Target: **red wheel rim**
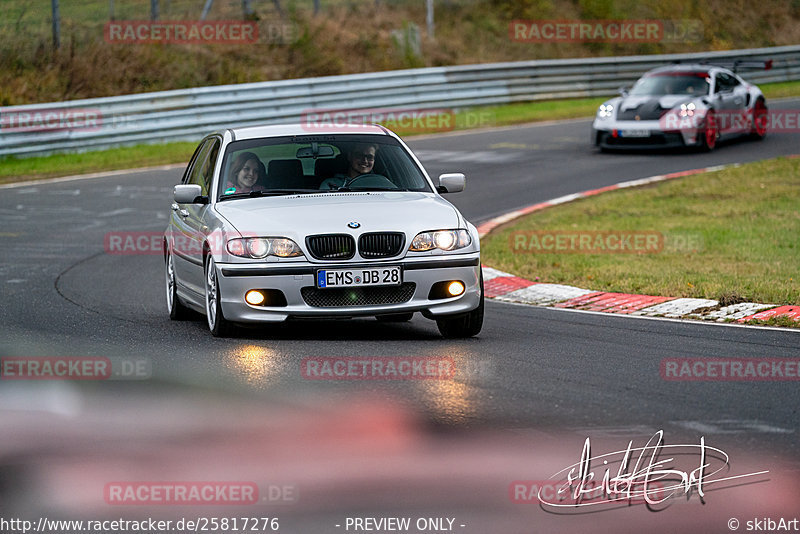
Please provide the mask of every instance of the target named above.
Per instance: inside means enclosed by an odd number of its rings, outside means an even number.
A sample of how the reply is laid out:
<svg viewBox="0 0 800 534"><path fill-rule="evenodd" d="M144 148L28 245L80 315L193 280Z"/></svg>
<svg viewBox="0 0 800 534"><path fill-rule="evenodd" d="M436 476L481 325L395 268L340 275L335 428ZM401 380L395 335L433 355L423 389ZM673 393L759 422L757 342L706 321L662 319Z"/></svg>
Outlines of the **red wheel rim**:
<svg viewBox="0 0 800 534"><path fill-rule="evenodd" d="M717 137L717 132L714 113L713 112L709 112L706 119L705 138L706 146L709 148L714 148L716 143Z"/></svg>
<svg viewBox="0 0 800 534"><path fill-rule="evenodd" d="M766 107L763 102L759 100L755 104L753 112L753 121L756 134L760 136L765 136L767 129L767 112Z"/></svg>

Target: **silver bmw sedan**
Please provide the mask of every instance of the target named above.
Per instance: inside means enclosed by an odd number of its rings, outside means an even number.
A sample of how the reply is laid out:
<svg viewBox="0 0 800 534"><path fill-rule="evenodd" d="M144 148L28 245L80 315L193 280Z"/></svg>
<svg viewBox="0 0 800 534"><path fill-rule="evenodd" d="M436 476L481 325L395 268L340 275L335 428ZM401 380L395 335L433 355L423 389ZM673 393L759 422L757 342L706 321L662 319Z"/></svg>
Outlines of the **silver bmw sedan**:
<svg viewBox="0 0 800 534"><path fill-rule="evenodd" d="M165 281L168 313L172 319L184 319L191 310L204 314L213 336L232 335L236 325L278 322L293 318L343 318L371 315L382 321L408 321L416 311L433 320L444 337L470 337L478 334L483 326L484 303L478 232L442 194L463 191L466 179L462 173L445 173L433 181L401 138L378 125L330 127L319 133L299 124L228 129L207 135L199 144L174 192L171 215L164 237Z"/></svg>

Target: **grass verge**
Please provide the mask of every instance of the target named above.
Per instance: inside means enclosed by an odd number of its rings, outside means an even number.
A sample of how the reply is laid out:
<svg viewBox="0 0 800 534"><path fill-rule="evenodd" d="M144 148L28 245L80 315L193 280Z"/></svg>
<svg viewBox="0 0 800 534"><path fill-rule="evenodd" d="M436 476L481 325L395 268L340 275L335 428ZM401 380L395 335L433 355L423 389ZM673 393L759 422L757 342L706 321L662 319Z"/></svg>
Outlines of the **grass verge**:
<svg viewBox="0 0 800 534"><path fill-rule="evenodd" d="M158 145L143 145L77 154L65 154L42 157L24 158L8 157L0 159L0 184L29 180L43 179L78 174L187 162L197 144L181 142ZM503 126L543 121L591 117L606 98L588 98L582 99L539 101L473 108L456 113L453 130L464 130L479 127ZM800 81L762 85L766 98L800 96ZM393 124L386 124L401 136L409 136L421 132L393 128Z"/></svg>
<svg viewBox="0 0 800 534"><path fill-rule="evenodd" d="M714 172L691 176L636 189L615 191L537 212L497 229L482 241L482 261L493 267L531 280L572 285L600 291L714 299L727 303L750 301L774 304L800 304L800 281L797 270L800 247L796 237L800 232L800 213L795 205L800 184L800 159L778 158ZM590 235L593 243L597 232L639 233L655 232L663 237L662 246L628 253L605 253L599 248L586 248L569 253L550 253L543 248L556 241L544 241L546 235Z"/></svg>
<svg viewBox="0 0 800 534"><path fill-rule="evenodd" d="M0 184L42 179L105 171L118 170L187 162L198 144L193 142L178 142L159 145L141 145L75 154L58 154L41 157L21 158L9 157L0 159Z"/></svg>

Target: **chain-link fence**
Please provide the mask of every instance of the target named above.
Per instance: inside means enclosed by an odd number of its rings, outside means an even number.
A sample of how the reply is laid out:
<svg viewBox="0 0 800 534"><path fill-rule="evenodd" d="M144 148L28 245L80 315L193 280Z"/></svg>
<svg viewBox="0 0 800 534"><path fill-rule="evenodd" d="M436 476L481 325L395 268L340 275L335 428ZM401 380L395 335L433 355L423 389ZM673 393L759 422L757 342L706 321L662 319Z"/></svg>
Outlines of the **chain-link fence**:
<svg viewBox="0 0 800 534"><path fill-rule="evenodd" d="M7 46L48 46L75 40L79 42L96 39L103 40L104 29L109 21L185 21L278 20L285 19L291 12L302 11L317 14L334 7L356 7L367 4L380 5L383 0L98 0L35 2L23 0L3 0L0 16L0 44ZM410 4L411 0L392 0L392 4ZM449 0L448 7L456 0Z"/></svg>

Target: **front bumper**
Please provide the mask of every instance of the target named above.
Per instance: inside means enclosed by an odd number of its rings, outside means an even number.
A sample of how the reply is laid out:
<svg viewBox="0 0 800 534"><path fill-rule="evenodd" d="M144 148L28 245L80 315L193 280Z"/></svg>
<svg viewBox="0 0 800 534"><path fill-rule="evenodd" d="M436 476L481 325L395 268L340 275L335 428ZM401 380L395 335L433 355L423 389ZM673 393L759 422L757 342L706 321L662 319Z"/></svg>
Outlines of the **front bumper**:
<svg viewBox="0 0 800 534"><path fill-rule="evenodd" d="M670 131L665 131L659 121L602 121L595 119L592 128L592 141L595 146L606 149L643 149L680 148L690 146L695 146L699 143L701 131L696 129L685 129ZM629 137L624 134L634 130L646 130L651 133L645 137Z"/></svg>
<svg viewBox="0 0 800 534"><path fill-rule="evenodd" d="M469 312L480 304L480 253L471 254L431 256L391 261L324 264L301 263L267 264L217 264L222 310L226 319L240 323L279 322L291 318L340 318L422 311L426 316L433 317ZM375 268L400 265L404 285L394 290L394 286L377 286L381 290L355 287L344 289L315 289L316 271L321 269ZM252 289L281 290L286 301L284 306L252 306L244 300L245 292ZM439 299L428 299L431 288L435 283L449 280L461 280L466 288L461 296ZM347 305L326 297L337 291L339 295L349 289L365 298L370 303L355 305ZM320 298L308 298L312 294Z"/></svg>

